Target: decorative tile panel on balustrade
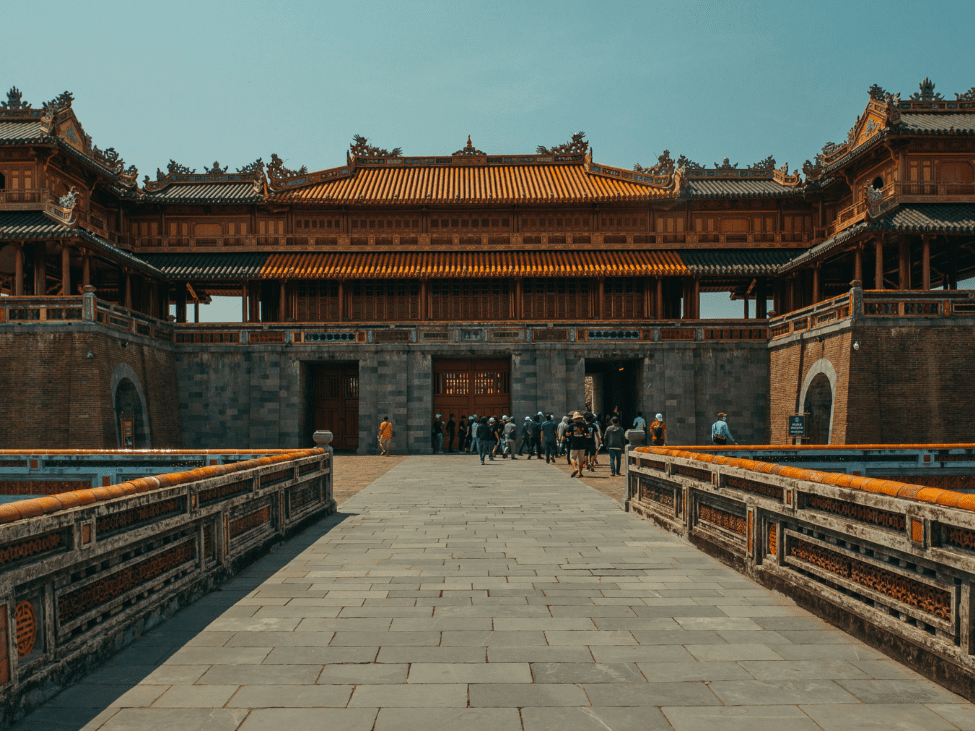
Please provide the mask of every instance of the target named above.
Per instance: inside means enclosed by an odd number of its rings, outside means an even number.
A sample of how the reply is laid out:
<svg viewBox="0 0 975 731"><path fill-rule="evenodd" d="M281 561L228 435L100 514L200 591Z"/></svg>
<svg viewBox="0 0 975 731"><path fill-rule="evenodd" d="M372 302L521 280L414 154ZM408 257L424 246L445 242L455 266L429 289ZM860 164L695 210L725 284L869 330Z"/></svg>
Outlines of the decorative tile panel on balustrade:
<svg viewBox="0 0 975 731"><path fill-rule="evenodd" d="M972 585L975 580L975 495L869 477L818 471L722 455L722 450L686 451L663 448L640 448L628 453L627 509L684 536L700 548L719 557L754 578L795 598L799 603L959 693L975 698L975 627Z"/></svg>
<svg viewBox="0 0 975 731"><path fill-rule="evenodd" d="M0 660L0 721L9 724L111 655L122 645L220 583L257 552L288 535L309 520L334 512L331 448L316 448L261 457L239 453L169 455L172 461L208 464L189 471L138 478L121 484L75 490L0 505L0 565L5 573L0 595L0 647L9 649ZM16 453L1 461L11 469L41 469L40 461L63 462L70 456L83 463L85 455ZM139 455L116 453L121 460L130 459L127 469L138 471ZM112 453L86 455L98 462L110 460ZM146 457L150 461L159 473L159 460Z"/></svg>

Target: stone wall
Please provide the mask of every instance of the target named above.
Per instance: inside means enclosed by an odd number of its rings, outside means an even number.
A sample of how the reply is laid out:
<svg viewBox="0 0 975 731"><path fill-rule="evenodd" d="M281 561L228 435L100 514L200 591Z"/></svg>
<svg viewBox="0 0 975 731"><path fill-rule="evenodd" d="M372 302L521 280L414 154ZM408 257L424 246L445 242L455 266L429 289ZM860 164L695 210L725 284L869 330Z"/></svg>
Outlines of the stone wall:
<svg viewBox="0 0 975 731"><path fill-rule="evenodd" d="M176 448L182 446L175 362L172 347L124 333L116 333L96 325L47 325L40 329L23 326L6 326L0 332L0 446L9 449L37 447L75 449L118 448L118 432L113 400L113 382L124 376L138 381L136 385L145 399L151 446L155 448Z"/></svg>

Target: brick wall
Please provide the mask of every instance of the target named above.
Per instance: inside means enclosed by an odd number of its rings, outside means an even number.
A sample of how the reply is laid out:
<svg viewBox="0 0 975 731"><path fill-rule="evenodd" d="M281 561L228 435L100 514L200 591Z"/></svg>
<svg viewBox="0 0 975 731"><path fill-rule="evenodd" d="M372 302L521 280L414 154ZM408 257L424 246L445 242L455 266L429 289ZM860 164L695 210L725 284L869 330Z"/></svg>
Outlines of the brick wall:
<svg viewBox="0 0 975 731"><path fill-rule="evenodd" d="M847 417L848 403L850 356L853 339L849 327L813 335L808 339L798 339L783 345L773 343L770 348L769 369L769 444L790 444L792 440L788 436L788 416L802 410L804 405L798 403L802 387L812 368L822 359L828 361L836 375L831 439L830 444L846 444L849 426Z"/></svg>
<svg viewBox="0 0 975 731"><path fill-rule="evenodd" d="M787 434L787 415L795 412L799 390L811 367L820 358L827 358L836 372L832 444L954 443L975 441L972 416L975 409L975 341L972 336L974 323L958 321L952 323L894 320L859 320L798 340L770 346L769 387L770 442L774 444L790 443Z"/></svg>
<svg viewBox="0 0 975 731"><path fill-rule="evenodd" d="M14 328L0 332L0 413L0 447L8 449L25 448L117 448L118 441L111 382L113 373L120 364L126 364L136 374L146 399L152 446L157 449L182 447L174 354L167 348L146 343L134 338L115 335L94 327L56 329L49 326L40 332Z"/></svg>

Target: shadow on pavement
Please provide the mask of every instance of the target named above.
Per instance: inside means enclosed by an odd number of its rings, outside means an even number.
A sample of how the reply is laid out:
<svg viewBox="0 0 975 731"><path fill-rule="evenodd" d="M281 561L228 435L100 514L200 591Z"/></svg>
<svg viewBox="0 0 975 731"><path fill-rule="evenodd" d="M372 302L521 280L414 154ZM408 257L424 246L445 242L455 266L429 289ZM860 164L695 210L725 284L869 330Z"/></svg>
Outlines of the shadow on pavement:
<svg viewBox="0 0 975 731"><path fill-rule="evenodd" d="M343 512L340 507L338 512L313 523L286 541L278 544L216 589L185 608L135 641L89 674L48 700L12 727L12 731L25 731L43 728L47 731L76 731L90 725L96 729L122 707L110 706L144 680L179 649L192 643L198 634L314 543L323 535L357 512ZM134 699L132 705L149 705Z"/></svg>

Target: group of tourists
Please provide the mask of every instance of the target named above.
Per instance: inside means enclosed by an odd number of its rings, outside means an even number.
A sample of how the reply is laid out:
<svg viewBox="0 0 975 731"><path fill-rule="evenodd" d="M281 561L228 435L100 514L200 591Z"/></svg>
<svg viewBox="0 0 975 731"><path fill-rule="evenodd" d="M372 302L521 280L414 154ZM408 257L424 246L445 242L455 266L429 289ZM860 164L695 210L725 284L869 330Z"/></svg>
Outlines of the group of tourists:
<svg viewBox="0 0 975 731"><path fill-rule="evenodd" d="M513 416L503 415L499 418L475 415L462 415L458 423L453 413L447 422L442 422L442 414L436 414L431 424L431 446L435 454L454 453L478 454L482 464L497 457L514 460L527 453L527 459L545 457L546 463L554 463L557 457L565 456L574 469L572 477L581 477L584 471L594 471L600 450L604 449L609 455L611 476L619 476L625 440L617 409L601 418L589 412L574 412L556 421L551 413L538 412L534 417L526 416L520 425ZM642 412L637 412L632 428L646 432L646 443L655 446L667 446L667 424L660 412L648 426ZM711 430L712 443L724 445L735 442L727 424L727 414L721 411ZM393 428L388 416L380 424L378 439L382 456L388 456Z"/></svg>

